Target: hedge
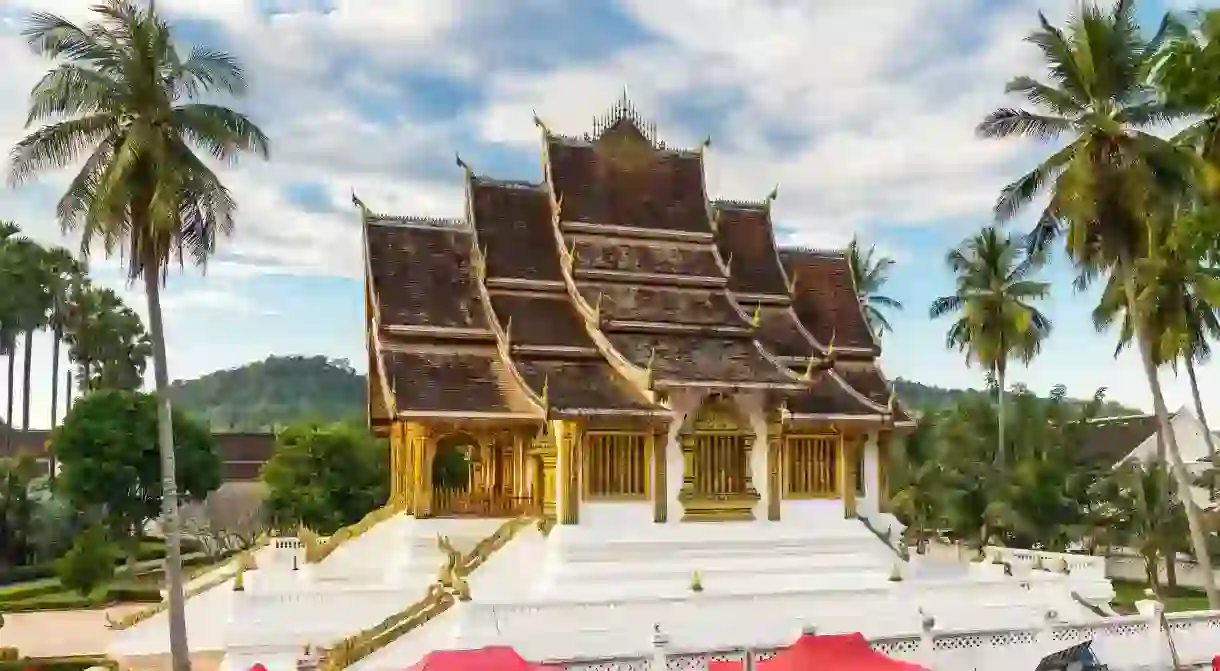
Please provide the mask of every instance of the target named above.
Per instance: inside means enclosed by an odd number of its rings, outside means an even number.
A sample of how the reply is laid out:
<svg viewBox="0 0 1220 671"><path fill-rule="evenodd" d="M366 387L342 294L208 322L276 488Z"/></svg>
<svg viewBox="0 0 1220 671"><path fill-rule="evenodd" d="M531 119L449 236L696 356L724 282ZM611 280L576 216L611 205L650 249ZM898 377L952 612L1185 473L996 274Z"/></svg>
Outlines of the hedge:
<svg viewBox="0 0 1220 671"><path fill-rule="evenodd" d="M160 589L136 585L118 584L96 592L88 596L84 596L56 585L56 591L48 592L37 590L35 595L24 595L18 598L8 598L0 599L0 607L6 612L25 612L94 609L122 602L137 603L156 603L162 600Z"/></svg>
<svg viewBox="0 0 1220 671"><path fill-rule="evenodd" d="M103 657L55 657L51 658L28 658L6 661L0 661L0 671L83 671L92 667L99 666L105 667L114 671L118 671L120 665L114 660Z"/></svg>
<svg viewBox="0 0 1220 671"><path fill-rule="evenodd" d="M0 570L0 587L21 583L35 581L57 577L54 561L39 564L13 567L8 569ZM184 567L196 566L210 562L214 558L202 553L183 554L182 560ZM137 570L160 570L164 555L162 551L161 557L137 562ZM116 560L116 569L124 569L126 564L125 557L121 557Z"/></svg>

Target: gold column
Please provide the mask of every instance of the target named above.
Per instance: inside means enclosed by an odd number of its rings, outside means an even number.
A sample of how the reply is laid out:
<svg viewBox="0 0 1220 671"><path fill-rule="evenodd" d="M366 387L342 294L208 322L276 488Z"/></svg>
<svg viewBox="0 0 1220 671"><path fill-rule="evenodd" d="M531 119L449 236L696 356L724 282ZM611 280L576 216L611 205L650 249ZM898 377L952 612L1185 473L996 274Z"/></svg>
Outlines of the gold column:
<svg viewBox="0 0 1220 671"><path fill-rule="evenodd" d="M892 434L888 431L882 431L877 434L876 446L878 485L878 507L881 512L891 512L889 484L889 475L891 455L890 451Z"/></svg>
<svg viewBox="0 0 1220 671"><path fill-rule="evenodd" d="M556 477L557 447L551 434L547 433L537 437L534 441L531 453L537 460L536 472L533 485L535 493L535 498L541 505L542 514L545 518L555 520L557 515L556 504Z"/></svg>
<svg viewBox="0 0 1220 671"><path fill-rule="evenodd" d="M839 470L840 478L840 489L842 493L845 518L852 519L856 518L856 470L857 466L856 455L859 448L858 440L855 436L845 435L840 440Z"/></svg>
<svg viewBox="0 0 1220 671"><path fill-rule="evenodd" d="M403 457L404 447L403 423L395 420L390 427L389 439L390 469L391 481L389 506L398 507L402 506L407 497L408 467Z"/></svg>
<svg viewBox="0 0 1220 671"><path fill-rule="evenodd" d="M408 422L405 429L405 440L410 466L410 479L406 487L412 512L418 518L431 517L432 489L431 466L435 444L427 426L414 422Z"/></svg>
<svg viewBox="0 0 1220 671"><path fill-rule="evenodd" d="M576 524L578 520L579 474L579 446L581 442L582 428L579 423L572 421L564 421L562 425L562 459L557 460L559 465L559 472L557 476L557 482L562 488L562 508L560 512L558 521L562 524Z"/></svg>
<svg viewBox="0 0 1220 671"><path fill-rule="evenodd" d="M767 512L769 521L779 521L781 517L781 510L782 486L780 472L782 461L783 436L784 430L782 417L777 415L767 425Z"/></svg>
<svg viewBox="0 0 1220 671"><path fill-rule="evenodd" d="M668 496L667 491L667 464L668 430L661 428L654 428L649 435L650 444L649 451L652 456L654 481L652 494L654 505L654 523L665 523L667 519Z"/></svg>

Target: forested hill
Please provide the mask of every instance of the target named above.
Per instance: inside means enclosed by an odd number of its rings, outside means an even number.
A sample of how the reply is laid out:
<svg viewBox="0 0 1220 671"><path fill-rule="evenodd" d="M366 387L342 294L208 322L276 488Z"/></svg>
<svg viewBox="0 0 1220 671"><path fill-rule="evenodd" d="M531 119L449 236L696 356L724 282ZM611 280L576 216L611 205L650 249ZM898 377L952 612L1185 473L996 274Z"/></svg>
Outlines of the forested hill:
<svg viewBox="0 0 1220 671"><path fill-rule="evenodd" d="M215 372L194 380L173 382L172 395L176 405L207 422L217 431L264 431L298 421L313 420L325 421L362 420L365 414L365 377L351 368L348 362L319 356L272 357L234 369ZM946 407L969 395L981 395L983 391L971 389L946 389L897 378L896 383L898 397L911 408L926 410ZM1107 403L1103 415L1134 414L1140 412L1114 403Z"/></svg>
<svg viewBox="0 0 1220 671"><path fill-rule="evenodd" d="M355 371L347 361L318 356L273 356L265 360L229 370L218 371L193 380L172 382L171 392L174 405L205 421L216 431L264 431L298 421L313 420L325 421L362 420L365 415L365 376Z"/></svg>
<svg viewBox="0 0 1220 671"><path fill-rule="evenodd" d="M984 391L976 389L956 389L933 386L900 378L893 380L898 398L910 407L923 411L941 409L955 404L964 398L984 395ZM1112 401L1105 401L1100 416L1116 416L1140 414L1144 411L1127 407ZM1083 389L1077 390L1069 389L1069 393L1074 392L1088 392ZM1087 400L1073 399L1076 403L1084 404Z"/></svg>

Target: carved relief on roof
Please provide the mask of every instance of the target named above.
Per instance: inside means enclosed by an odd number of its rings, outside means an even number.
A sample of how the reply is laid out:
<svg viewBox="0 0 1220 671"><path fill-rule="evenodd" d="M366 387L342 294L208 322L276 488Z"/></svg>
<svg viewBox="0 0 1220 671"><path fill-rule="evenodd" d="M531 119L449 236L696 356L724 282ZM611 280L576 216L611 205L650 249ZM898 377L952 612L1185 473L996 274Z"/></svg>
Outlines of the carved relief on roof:
<svg viewBox="0 0 1220 671"><path fill-rule="evenodd" d="M792 384L792 378L780 370L762 355L753 340L746 338L712 337L703 336L608 333L607 337L615 349L635 367L649 370L653 380L686 381L714 381L735 383Z"/></svg>
<svg viewBox="0 0 1220 671"><path fill-rule="evenodd" d="M581 239L573 242L577 269L586 269L709 277L719 277L723 274L711 249L696 249L671 245L647 244L638 244L590 239Z"/></svg>
<svg viewBox="0 0 1220 671"><path fill-rule="evenodd" d="M695 432L737 432L743 429L749 429L749 421L740 411L736 404L728 397L722 394L715 393L709 395L703 402L696 413L693 425Z"/></svg>
<svg viewBox="0 0 1220 671"><path fill-rule="evenodd" d="M595 285L582 283L578 286L581 295L587 303L595 308L603 321L626 321L649 322L703 326L714 326L719 325L741 327L746 325L723 291L640 286L604 283Z"/></svg>

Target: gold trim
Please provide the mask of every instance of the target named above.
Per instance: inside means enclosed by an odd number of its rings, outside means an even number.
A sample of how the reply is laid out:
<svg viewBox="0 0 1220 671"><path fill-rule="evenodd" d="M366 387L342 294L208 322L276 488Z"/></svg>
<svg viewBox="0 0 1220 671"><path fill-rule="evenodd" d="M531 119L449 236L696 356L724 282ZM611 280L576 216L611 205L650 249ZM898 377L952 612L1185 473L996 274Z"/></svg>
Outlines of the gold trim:
<svg viewBox="0 0 1220 671"><path fill-rule="evenodd" d="M584 500L605 502L622 501L646 501L651 498L654 487L650 477L653 450L651 433L643 431L613 430L590 430L583 433L581 456L581 492ZM604 459L595 459L595 445L600 438L614 438L639 440L641 444L628 448L634 451L638 446L642 469L642 477L639 483L641 491L637 493L598 494L591 490L591 484L596 480L594 471L600 468L612 474L620 491L631 488L628 479L633 480L620 463L615 462L607 464ZM622 457L621 452L626 451L617 445L610 445L611 459Z"/></svg>
<svg viewBox="0 0 1220 671"><path fill-rule="evenodd" d="M654 484L652 494L654 502L654 523L667 523L668 498L667 489L667 466L668 430L655 429L649 435L649 450L653 465Z"/></svg>
<svg viewBox="0 0 1220 671"><path fill-rule="evenodd" d="M840 434L830 433L804 433L785 435L783 443L783 449L781 453L781 490L783 500L830 500L839 499L843 490L843 464L842 451L843 439ZM831 490L825 491L794 491L795 479L799 476L790 466L789 462L792 457L792 450L796 448L796 444L808 441L828 441L829 452L835 457L834 471L830 478Z"/></svg>

